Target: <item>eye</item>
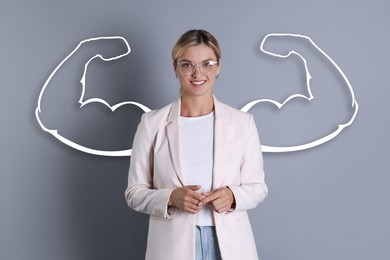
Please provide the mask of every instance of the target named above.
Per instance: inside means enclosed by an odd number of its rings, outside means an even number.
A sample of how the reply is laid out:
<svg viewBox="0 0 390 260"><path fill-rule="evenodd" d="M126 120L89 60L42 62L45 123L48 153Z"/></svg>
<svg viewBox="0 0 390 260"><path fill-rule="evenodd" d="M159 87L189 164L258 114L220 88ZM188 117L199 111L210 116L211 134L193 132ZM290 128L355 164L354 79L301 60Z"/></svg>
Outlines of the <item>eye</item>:
<svg viewBox="0 0 390 260"><path fill-rule="evenodd" d="M181 67L184 68L192 68L193 67L192 63L187 62L183 62L182 64L181 62Z"/></svg>
<svg viewBox="0 0 390 260"><path fill-rule="evenodd" d="M216 64L218 63L215 61L207 61L203 63L202 62L202 67L211 67Z"/></svg>

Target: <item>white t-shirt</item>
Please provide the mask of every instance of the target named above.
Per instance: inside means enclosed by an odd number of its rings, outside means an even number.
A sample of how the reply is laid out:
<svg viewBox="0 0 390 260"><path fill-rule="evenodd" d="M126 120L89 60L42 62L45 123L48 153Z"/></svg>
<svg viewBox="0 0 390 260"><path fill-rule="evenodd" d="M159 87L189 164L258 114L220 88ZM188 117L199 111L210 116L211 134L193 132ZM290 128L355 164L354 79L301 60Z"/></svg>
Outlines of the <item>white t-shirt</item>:
<svg viewBox="0 0 390 260"><path fill-rule="evenodd" d="M181 143L181 163L183 172L189 185L201 185L201 189L197 192L207 192L211 191L212 185L213 162L214 132L214 114L213 112L204 116L196 117L180 117ZM214 226L213 210L210 205L206 204L197 215L197 220L196 225L201 226Z"/></svg>

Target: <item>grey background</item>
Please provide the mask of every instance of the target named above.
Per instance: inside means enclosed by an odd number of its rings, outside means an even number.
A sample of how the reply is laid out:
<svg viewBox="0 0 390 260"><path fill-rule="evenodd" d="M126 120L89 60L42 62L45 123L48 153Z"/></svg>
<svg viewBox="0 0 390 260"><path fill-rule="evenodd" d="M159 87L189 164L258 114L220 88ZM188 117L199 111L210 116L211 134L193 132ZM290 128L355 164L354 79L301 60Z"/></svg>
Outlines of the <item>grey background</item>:
<svg viewBox="0 0 390 260"><path fill-rule="evenodd" d="M238 108L258 97L282 100L292 93L303 92L304 76L300 62L294 58L282 61L261 55L258 48L263 37L271 32L288 32L308 35L342 68L353 86L360 109L354 124L329 143L301 152L264 155L267 182L270 190L269 198L250 213L259 253L263 260L309 260L332 259L341 260L390 259L390 226L388 153L390 125L388 120L390 37L387 1L311 1L307 0L285 1L81 1L28 1L2 0L0 6L1 161L0 180L0 259L8 260L91 259L143 259L146 244L147 216L128 209L123 196L127 181L128 157L118 158L102 157L82 153L64 145L40 128L34 115L40 90L52 71L80 41L91 37L121 35L129 41L133 52L125 59L110 63L95 62L91 68L89 97L104 96L113 103L125 100L139 101L154 110L178 98L178 86L171 66L170 51L178 36L190 28L205 28L214 34L220 42L223 53L222 73L215 87L215 95L224 102ZM86 145L113 149L129 146L141 112L133 108L122 108L115 116L100 106L90 106L80 113L75 98L81 63L69 68L57 81L58 92L54 91L45 99L45 122L58 126L70 137ZM330 99L315 110L310 110L307 119L281 115L282 128L270 125L279 113L272 111L263 115L259 107L253 110L263 142L284 143L319 136L325 127L348 117L348 93L329 87L341 82L334 78L332 84L317 82L318 96L325 95ZM329 70L324 67L313 68L320 80ZM68 79L77 83L71 85L65 84ZM305 127L294 128L302 123Z"/></svg>

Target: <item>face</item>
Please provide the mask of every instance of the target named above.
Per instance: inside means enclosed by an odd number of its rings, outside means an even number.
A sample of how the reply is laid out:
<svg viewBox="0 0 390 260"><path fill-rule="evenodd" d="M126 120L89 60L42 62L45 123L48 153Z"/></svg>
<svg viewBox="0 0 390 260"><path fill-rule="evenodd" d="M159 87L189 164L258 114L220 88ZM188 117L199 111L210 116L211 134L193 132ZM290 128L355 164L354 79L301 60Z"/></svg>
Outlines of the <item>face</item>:
<svg viewBox="0 0 390 260"><path fill-rule="evenodd" d="M201 73L200 67L208 61L216 61L217 59L213 49L203 44L195 46L192 46L185 48L182 54L178 59L178 61L191 63L195 64L195 68L194 72L190 75L182 75L179 69L180 65L176 65L175 73L179 80L181 88L181 92L182 96L195 96L212 95L212 90L216 75L218 75L220 71L220 65L213 65L213 72L209 75L205 75Z"/></svg>

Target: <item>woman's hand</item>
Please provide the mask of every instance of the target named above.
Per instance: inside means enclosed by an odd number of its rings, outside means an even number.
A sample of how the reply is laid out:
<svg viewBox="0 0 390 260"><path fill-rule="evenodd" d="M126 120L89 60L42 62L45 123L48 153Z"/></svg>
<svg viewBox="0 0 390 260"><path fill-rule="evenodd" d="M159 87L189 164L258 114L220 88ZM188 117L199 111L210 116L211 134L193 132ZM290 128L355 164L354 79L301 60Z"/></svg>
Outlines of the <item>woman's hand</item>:
<svg viewBox="0 0 390 260"><path fill-rule="evenodd" d="M200 202L203 204L209 203L218 213L222 213L227 211L231 209L235 202L235 199L233 194L231 190L227 187L223 187L210 192L201 193L206 197Z"/></svg>
<svg viewBox="0 0 390 260"><path fill-rule="evenodd" d="M168 206L174 206L181 210L191 213L195 214L198 213L203 206L202 200L206 197L205 196L197 192L201 187L200 185L190 185L184 187L178 188L173 190L169 199Z"/></svg>

